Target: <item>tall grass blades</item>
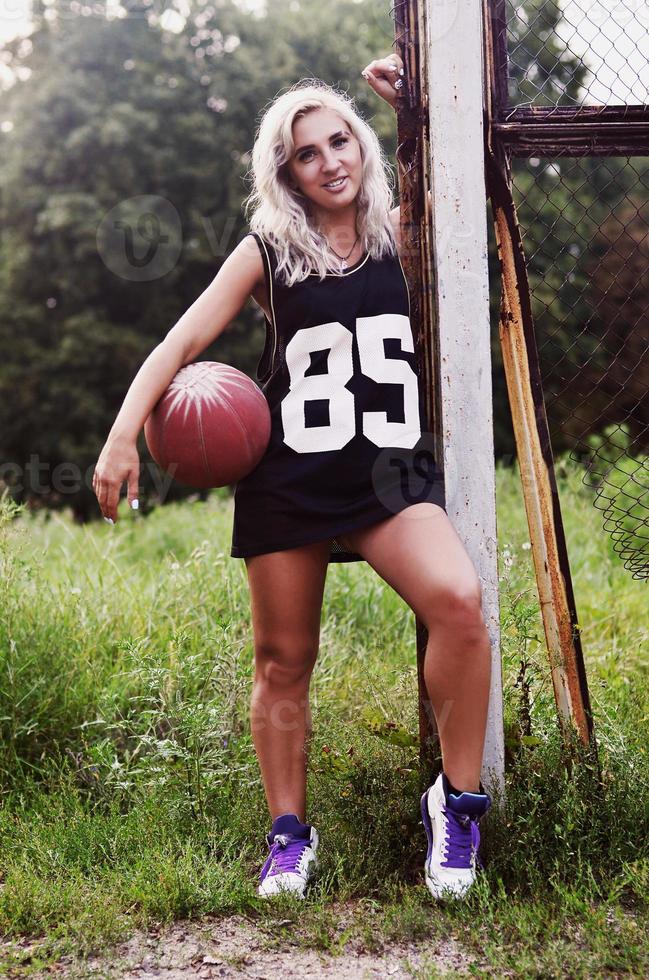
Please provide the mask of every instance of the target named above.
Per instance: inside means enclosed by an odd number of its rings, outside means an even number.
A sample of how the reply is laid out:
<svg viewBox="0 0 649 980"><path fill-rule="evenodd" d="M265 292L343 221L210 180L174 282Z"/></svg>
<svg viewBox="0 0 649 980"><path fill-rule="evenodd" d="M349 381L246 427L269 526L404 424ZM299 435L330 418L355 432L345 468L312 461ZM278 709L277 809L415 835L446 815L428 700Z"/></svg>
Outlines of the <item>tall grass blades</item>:
<svg viewBox="0 0 649 980"><path fill-rule="evenodd" d="M260 924L274 914L255 895L256 878L265 855L269 819L250 733L248 710L253 671L253 647L245 563L230 558L231 498L215 493L206 501L166 505L143 517L122 504L118 524L77 526L68 514L28 514L4 498L0 504L0 801L0 927L6 937L31 937L31 951L47 962L64 950L88 951L149 922L233 910L254 912ZM425 843L418 805L424 775L419 768L414 614L365 562L330 566L326 585L319 656L311 684L313 736L310 744L308 814L322 837L320 878L309 899L312 916L282 906L282 920L307 931L311 945L334 943L335 903L353 901L372 911L371 928L356 920L351 930L369 945L389 936L455 935L502 974L555 976L566 955L582 957L586 971L649 972L648 955L632 930L646 930L649 871L649 693L649 642L645 584L634 580L610 548L582 468L563 458L557 468L603 777L600 785L586 758L569 769L558 729L517 471L497 471L502 651L507 764L504 816L485 827L486 879L465 905L433 911L422 878ZM10 968L28 970L17 944Z"/></svg>

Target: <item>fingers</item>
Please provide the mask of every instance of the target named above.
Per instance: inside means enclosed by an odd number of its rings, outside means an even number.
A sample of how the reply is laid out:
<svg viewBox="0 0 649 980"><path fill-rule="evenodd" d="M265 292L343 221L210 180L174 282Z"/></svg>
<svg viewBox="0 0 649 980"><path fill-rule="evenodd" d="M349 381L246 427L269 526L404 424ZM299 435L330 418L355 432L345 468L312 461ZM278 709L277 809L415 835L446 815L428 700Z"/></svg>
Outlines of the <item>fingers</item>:
<svg viewBox="0 0 649 980"><path fill-rule="evenodd" d="M391 80L399 76L404 74L403 61L397 54L392 54L384 58L374 60L368 64L362 73L364 75L368 73L374 76L381 75Z"/></svg>
<svg viewBox="0 0 649 980"><path fill-rule="evenodd" d="M139 469L134 469L129 472L127 486L127 497L130 507L136 511L139 507L138 493L139 477Z"/></svg>
<svg viewBox="0 0 649 980"><path fill-rule="evenodd" d="M111 482L103 481L99 480L96 492L99 505L105 520L114 524L117 520L117 505L118 507L121 484L117 485Z"/></svg>
<svg viewBox="0 0 649 980"><path fill-rule="evenodd" d="M385 58L372 61L361 73L376 93L387 101L394 107L396 103L396 92L404 86L402 77L404 73L403 64L398 55L393 54Z"/></svg>
<svg viewBox="0 0 649 980"><path fill-rule="evenodd" d="M139 486L140 462L136 448L132 447L128 451L122 452L109 451L100 457L93 473L92 486L98 501L102 514L107 522L115 524L117 520L121 488L123 484L127 482L127 494L129 506L134 510L139 510L138 490Z"/></svg>
<svg viewBox="0 0 649 980"><path fill-rule="evenodd" d="M111 481L107 486L105 496L105 507L102 509L105 517L110 518L114 524L117 520L117 510L119 501L121 485Z"/></svg>
<svg viewBox="0 0 649 980"><path fill-rule="evenodd" d="M111 481L102 480L95 471L93 478L93 489L97 498L100 509L104 518L108 523L115 524L117 520L117 509L121 487L121 483L117 484Z"/></svg>

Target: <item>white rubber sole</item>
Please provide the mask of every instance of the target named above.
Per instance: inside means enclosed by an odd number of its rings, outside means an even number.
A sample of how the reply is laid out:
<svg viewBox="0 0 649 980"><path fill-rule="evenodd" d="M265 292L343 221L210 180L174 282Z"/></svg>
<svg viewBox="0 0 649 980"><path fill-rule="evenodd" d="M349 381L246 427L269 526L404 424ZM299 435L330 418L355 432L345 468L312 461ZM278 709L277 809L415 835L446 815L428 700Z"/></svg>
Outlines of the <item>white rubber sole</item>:
<svg viewBox="0 0 649 980"><path fill-rule="evenodd" d="M437 900L454 900L464 898L474 883L475 880L450 882L441 880L435 877L426 866L425 871L425 882L432 896Z"/></svg>
<svg viewBox="0 0 649 980"><path fill-rule="evenodd" d="M283 873L267 877L264 881L258 888L258 894L262 897L272 897L281 894L292 894L300 898L304 898L307 885L310 879L305 879L300 875L289 873Z"/></svg>

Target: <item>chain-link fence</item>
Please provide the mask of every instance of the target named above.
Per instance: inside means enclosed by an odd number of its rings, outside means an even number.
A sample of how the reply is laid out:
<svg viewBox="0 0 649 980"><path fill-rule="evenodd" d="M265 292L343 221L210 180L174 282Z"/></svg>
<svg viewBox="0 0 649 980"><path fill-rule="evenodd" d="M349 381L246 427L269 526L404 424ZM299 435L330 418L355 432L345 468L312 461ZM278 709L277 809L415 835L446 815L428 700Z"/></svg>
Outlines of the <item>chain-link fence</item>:
<svg viewBox="0 0 649 980"><path fill-rule="evenodd" d="M642 105L649 101L649 6L646 0L526 0L522 2L507 0L506 9L509 62L509 100L511 106L570 106L578 108L585 106Z"/></svg>
<svg viewBox="0 0 649 980"><path fill-rule="evenodd" d="M525 252L546 407L553 448L567 451L584 465L584 480L593 490L593 503L602 511L604 528L610 533L617 553L636 578L649 578L649 106L649 0L523 0L490 0L492 23L496 25L496 72L500 72L500 104L494 108L511 163L512 189Z"/></svg>

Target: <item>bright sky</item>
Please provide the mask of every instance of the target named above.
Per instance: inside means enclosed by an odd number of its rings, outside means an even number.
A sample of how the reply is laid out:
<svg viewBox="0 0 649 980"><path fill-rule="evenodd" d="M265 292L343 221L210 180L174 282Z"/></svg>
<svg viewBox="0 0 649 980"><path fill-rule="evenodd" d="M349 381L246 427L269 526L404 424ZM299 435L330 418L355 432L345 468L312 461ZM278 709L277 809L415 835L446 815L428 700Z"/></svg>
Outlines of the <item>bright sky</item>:
<svg viewBox="0 0 649 980"><path fill-rule="evenodd" d="M30 5L22 0L1 0L0 5L0 40L8 40L17 35L26 33L29 28L29 14Z"/></svg>
<svg viewBox="0 0 649 980"><path fill-rule="evenodd" d="M583 58L596 77L586 102L636 104L649 102L649 0L561 0L564 13L561 35L573 53ZM31 0L0 0L0 41L29 32ZM183 20L170 9L162 17L168 20L165 26L172 30ZM263 0L240 0L242 6L252 9L258 7ZM117 0L106 0L107 8L117 7Z"/></svg>

